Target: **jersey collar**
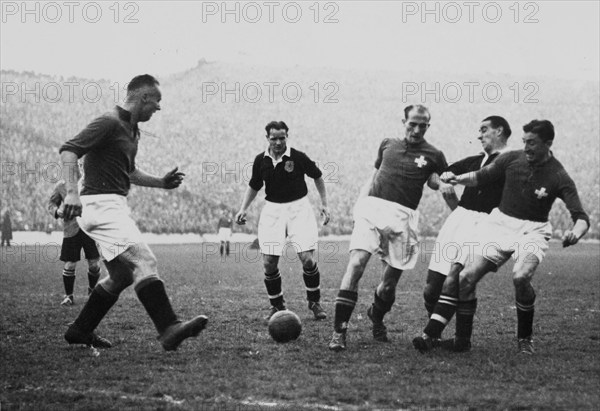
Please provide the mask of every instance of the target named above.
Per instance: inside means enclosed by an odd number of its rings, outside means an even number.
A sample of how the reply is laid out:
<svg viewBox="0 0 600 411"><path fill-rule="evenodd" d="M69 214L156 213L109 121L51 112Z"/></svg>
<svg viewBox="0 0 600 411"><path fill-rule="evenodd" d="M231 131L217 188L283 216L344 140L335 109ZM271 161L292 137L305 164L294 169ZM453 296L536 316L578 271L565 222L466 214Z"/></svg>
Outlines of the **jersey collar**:
<svg viewBox="0 0 600 411"><path fill-rule="evenodd" d="M286 157L291 158L291 147L287 146L286 150L282 156L277 160L270 155L269 151L269 147L266 148L264 155L264 157L270 157L275 167L278 164L283 161L283 157L288 156Z"/></svg>

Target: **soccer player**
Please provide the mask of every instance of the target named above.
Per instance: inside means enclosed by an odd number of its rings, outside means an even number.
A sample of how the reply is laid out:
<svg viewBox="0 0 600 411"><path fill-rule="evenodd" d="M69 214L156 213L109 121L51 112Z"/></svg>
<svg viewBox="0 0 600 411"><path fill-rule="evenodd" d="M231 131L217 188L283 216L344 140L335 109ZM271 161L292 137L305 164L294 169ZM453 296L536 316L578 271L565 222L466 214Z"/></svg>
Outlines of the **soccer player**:
<svg viewBox="0 0 600 411"><path fill-rule="evenodd" d="M156 258L146 243L132 218L127 203L127 197L131 184L143 186L170 189L178 187L185 176L175 168L162 178L145 173L136 166L135 159L140 138L138 124L149 120L160 107L161 94L158 81L152 76L145 74L134 77L128 85L125 104L97 118L75 137L62 145L60 150L67 193L64 202L64 218L68 220L80 215L78 221L81 229L98 243L109 275L99 281L79 315L65 333L65 338L69 344L84 344L102 348L110 348L111 342L93 333L96 327L114 304L122 291L132 284L137 295L156 327L162 347L167 351L176 350L184 339L198 335L208 323L206 316L198 316L187 322L180 321L174 312L162 281L158 274ZM79 158L85 155L83 186L79 195L73 172Z"/></svg>
<svg viewBox="0 0 600 411"><path fill-rule="evenodd" d="M424 137L430 125L430 114L427 108L421 104L404 108L403 137L385 138L380 145L372 174L363 188L354 209L354 226L350 243L350 259L341 283L335 306L334 332L328 348L337 352L345 349L348 324L358 299L358 285L368 261L373 253L379 253L385 264L383 278L375 291L373 303L366 313L372 322L373 337L378 341L385 342L389 341L383 319L394 303L396 287L403 270L414 268L418 255L418 245L417 226L419 214L416 210L421 198L425 182L432 189L437 190L442 186L438 176L448 167L442 152L427 142ZM444 198L448 199L454 189L444 183Z"/></svg>
<svg viewBox="0 0 600 411"><path fill-rule="evenodd" d="M315 320L326 319L326 314L320 303L320 273L313 254L318 242L318 228L314 213L307 197L308 191L304 176L312 177L321 200L320 214L324 217L323 225L327 224L330 218L325 185L321 172L317 166L306 154L287 145L289 127L282 121L272 121L265 126L268 148L255 157L252 169L252 175L240 209L235 218L237 223L243 225L246 221L247 210L264 184L266 195L266 202L260 216L258 227L258 236L263 262L265 276L264 280L271 306L267 320L276 312L286 308L282 290L282 280L278 266L279 258L283 254L286 238L294 246L303 268L303 277L306 288L308 307L313 313Z"/></svg>
<svg viewBox="0 0 600 411"><path fill-rule="evenodd" d="M424 294L425 307L431 319L425 330L427 334L440 338L442 333L435 328L440 324L446 325L456 310L458 318L455 338L444 342L443 346L452 350L461 351L470 349L470 339L463 336L470 336L469 325L469 318L471 327L477 303L477 299L461 302L458 308L458 275L464 266L469 254L469 247L479 224L500 202L504 181L500 179L494 183L483 186L466 187L456 208L447 218L438 235L430 262ZM478 170L482 167L489 164L501 153L507 150L507 140L511 134L511 128L507 121L499 116L489 116L482 121L479 128L479 137L483 150L480 154L467 157L450 165L447 171L456 175Z"/></svg>
<svg viewBox="0 0 600 411"><path fill-rule="evenodd" d="M218 237L220 241L220 254L222 258L224 255L229 256L230 250L230 241L232 233L233 221L230 216L228 210L222 210L221 216L218 221L217 226L218 233Z"/></svg>
<svg viewBox="0 0 600 411"><path fill-rule="evenodd" d="M500 204L479 227L481 250L475 249L475 256L459 274L459 302L472 300L476 285L489 271L495 271L512 256L515 261L513 272L517 313L517 336L519 353L534 354L532 331L536 294L531 283L536 269L543 259L552 235L552 228L547 217L556 198L563 200L574 222L572 229L565 232L562 239L564 247L576 244L589 228L589 217L582 208L575 184L566 171L550 150L555 136L554 126L547 120L533 120L523 127L523 150L513 151L502 154L491 164L476 172L465 173L457 176L450 173L444 178L450 183L472 186L489 184L504 178L505 182ZM412 341L416 348L422 352L431 350L437 345L434 337L426 333Z"/></svg>
<svg viewBox="0 0 600 411"><path fill-rule="evenodd" d="M61 250L60 260L64 262L63 275L63 283L65 292L65 296L60 304L63 306L70 306L74 305L74 298L73 293L74 289L76 265L80 258L82 247L88 263L88 295L90 294L97 283L100 276L100 256L95 241L92 239L80 229L76 219L64 220L63 229L63 239ZM67 193L66 185L64 180L59 180L55 186L48 202L47 207L50 214L56 219L63 217L63 211L62 206Z"/></svg>

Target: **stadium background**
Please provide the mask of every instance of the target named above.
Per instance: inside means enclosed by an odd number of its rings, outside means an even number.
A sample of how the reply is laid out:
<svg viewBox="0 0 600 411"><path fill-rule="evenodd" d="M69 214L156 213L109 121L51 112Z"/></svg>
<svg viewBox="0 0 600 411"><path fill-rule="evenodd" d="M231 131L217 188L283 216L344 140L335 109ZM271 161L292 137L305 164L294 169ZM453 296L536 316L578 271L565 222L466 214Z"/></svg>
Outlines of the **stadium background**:
<svg viewBox="0 0 600 411"><path fill-rule="evenodd" d="M492 104L477 87L472 101L465 95L456 103L442 93L410 96L403 95L403 86L412 83L432 88L452 82L460 85L474 80L468 76L437 72L401 72L292 67L284 70L271 67L245 64L211 62L201 59L193 69L159 79L163 93L162 109L151 121L142 125L143 132L137 160L140 168L159 175L178 165L187 175L184 185L177 190L163 192L134 186L129 197L134 217L143 231L155 233L214 233L221 207L237 212L249 178L249 164L257 153L265 149L264 125L272 119L285 120L290 127L290 145L309 154L323 168L333 220L320 231L322 236L350 234L352 227L352 208L360 187L372 168L378 145L382 138L398 135L403 106L412 103L425 103L432 111L431 127L426 139L444 151L450 163L480 150L477 132L479 122L488 115L501 115L507 118L514 130L509 142L511 148L521 148L522 125L534 118L548 118L555 124L557 134L553 151L577 184L584 207L591 217L591 228L587 238L599 238L599 98L597 82L565 80L537 76L529 80L538 87L534 95L529 95L521 77L506 75L478 75L480 86L493 82L500 85L504 95ZM56 179L59 146L78 132L93 118L121 101L125 84L105 79L70 78L29 72L1 71L3 85L14 84L18 90L2 88L1 118L2 180L1 208L11 208L14 230L46 231L57 227L56 223L46 212L46 203ZM426 189L420 207L422 236L434 236L449 212L438 193ZM557 201L550 214L556 237L572 223L563 202ZM249 212L250 224L235 230L250 232L255 230L264 190ZM282 92L282 87L292 83L303 93L296 103ZM318 198L312 182L308 180L310 196L315 205ZM259 84L260 97L250 88L242 89L249 84ZM87 85L93 85L92 93L84 94L81 90ZM271 96L266 83L278 84ZM66 83L73 83L75 92L70 95ZM234 90L237 84L241 90L237 96Z"/></svg>

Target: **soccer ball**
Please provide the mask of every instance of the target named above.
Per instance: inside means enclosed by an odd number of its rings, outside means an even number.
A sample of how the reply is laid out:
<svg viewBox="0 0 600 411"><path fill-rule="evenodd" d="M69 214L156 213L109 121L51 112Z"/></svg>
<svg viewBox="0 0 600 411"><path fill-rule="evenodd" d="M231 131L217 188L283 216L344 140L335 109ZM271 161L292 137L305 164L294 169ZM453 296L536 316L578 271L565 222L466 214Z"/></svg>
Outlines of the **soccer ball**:
<svg viewBox="0 0 600 411"><path fill-rule="evenodd" d="M268 327L269 334L276 342L283 343L297 339L301 333L302 327L300 318L293 312L289 310L284 310L276 312L269 320Z"/></svg>

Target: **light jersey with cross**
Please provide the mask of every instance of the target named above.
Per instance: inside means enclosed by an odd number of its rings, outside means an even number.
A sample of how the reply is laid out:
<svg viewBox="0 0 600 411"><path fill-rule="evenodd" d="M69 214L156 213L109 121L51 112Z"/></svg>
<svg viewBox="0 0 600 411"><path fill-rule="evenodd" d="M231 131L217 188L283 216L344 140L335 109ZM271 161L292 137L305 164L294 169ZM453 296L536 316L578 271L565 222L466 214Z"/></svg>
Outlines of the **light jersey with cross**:
<svg viewBox="0 0 600 411"><path fill-rule="evenodd" d="M538 199L541 199L548 196L548 194L545 187L541 187L541 188L534 191Z"/></svg>
<svg viewBox="0 0 600 411"><path fill-rule="evenodd" d="M427 162L424 157L423 155L419 156L421 157L415 158L414 162L416 163L419 168L421 168L427 164Z"/></svg>

